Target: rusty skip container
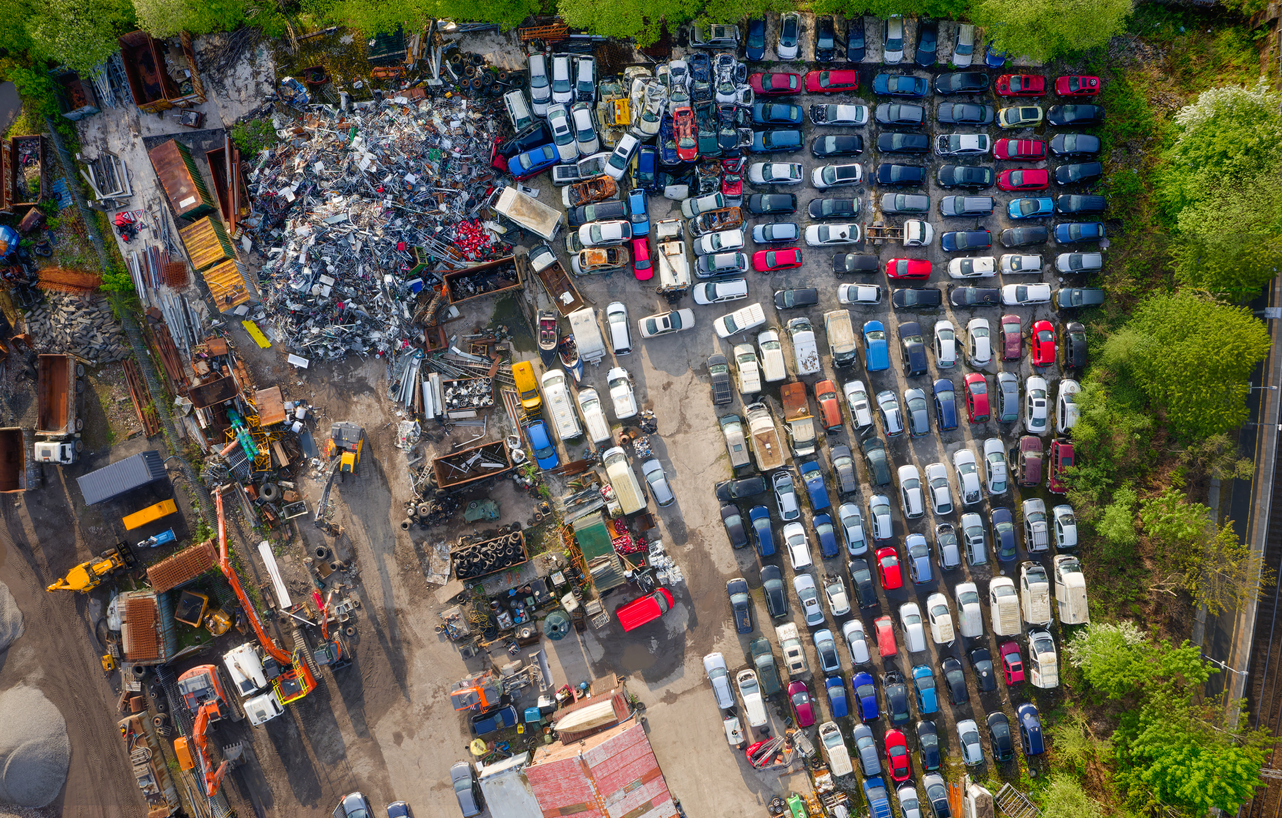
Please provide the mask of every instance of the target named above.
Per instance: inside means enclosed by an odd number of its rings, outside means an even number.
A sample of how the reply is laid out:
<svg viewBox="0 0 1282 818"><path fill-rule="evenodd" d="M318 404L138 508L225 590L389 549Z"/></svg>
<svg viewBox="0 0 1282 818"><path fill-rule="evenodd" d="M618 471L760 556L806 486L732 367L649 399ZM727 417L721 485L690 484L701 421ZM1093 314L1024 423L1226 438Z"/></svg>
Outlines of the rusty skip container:
<svg viewBox="0 0 1282 818"><path fill-rule="evenodd" d="M217 209L217 204L207 189L199 169L188 148L176 140L171 140L149 150L149 156L154 170L165 192L173 212L178 218L192 220L214 213Z"/></svg>
<svg viewBox="0 0 1282 818"><path fill-rule="evenodd" d="M41 354L38 359L37 398L37 418L36 435L53 439L63 437L79 432L83 422L78 416L78 399L81 386L78 376L83 373L82 367L69 355Z"/></svg>
<svg viewBox="0 0 1282 818"><path fill-rule="evenodd" d="M432 465L438 488L452 490L511 470L513 466L506 444L501 441L483 443L435 458Z"/></svg>
<svg viewBox="0 0 1282 818"><path fill-rule="evenodd" d="M118 37L125 73L133 98L140 109L149 113L159 113L177 107L185 107L203 103L206 99L202 81L197 68L190 34L186 32L162 42L139 30ZM177 80L170 74L171 63L184 78Z"/></svg>
<svg viewBox="0 0 1282 818"><path fill-rule="evenodd" d="M472 298L497 294L510 290L520 289L523 285L519 268L513 255L497 260L446 273L443 277L447 295L451 304L457 304Z"/></svg>
<svg viewBox="0 0 1282 818"><path fill-rule="evenodd" d="M15 493L27 491L28 486L27 455L28 443L26 434L22 428L11 427L0 429L0 493Z"/></svg>

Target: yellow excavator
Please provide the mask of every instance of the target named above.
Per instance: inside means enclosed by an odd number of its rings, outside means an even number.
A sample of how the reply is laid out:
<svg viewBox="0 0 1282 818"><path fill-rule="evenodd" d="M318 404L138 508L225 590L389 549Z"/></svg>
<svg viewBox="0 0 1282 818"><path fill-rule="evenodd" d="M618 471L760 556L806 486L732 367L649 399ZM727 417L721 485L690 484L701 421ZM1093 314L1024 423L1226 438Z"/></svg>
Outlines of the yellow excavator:
<svg viewBox="0 0 1282 818"><path fill-rule="evenodd" d="M132 549L126 542L120 542L115 547L104 552L99 557L84 562L71 569L66 576L47 587L47 591L67 590L86 593L97 587L110 575L123 568L132 568L136 566L137 561Z"/></svg>

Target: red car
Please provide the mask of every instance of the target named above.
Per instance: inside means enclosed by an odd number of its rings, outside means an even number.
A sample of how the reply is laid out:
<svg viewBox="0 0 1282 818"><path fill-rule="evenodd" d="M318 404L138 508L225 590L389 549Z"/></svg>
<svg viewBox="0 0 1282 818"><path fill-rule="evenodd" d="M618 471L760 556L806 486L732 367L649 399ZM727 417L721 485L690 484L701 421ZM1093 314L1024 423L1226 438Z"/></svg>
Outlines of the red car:
<svg viewBox="0 0 1282 818"><path fill-rule="evenodd" d="M979 373L971 373L965 377L964 382L965 399L968 419L970 423L977 423L989 421L990 416L989 399L986 380L984 375Z"/></svg>
<svg viewBox="0 0 1282 818"><path fill-rule="evenodd" d="M858 75L856 70L825 70L808 72L805 76L805 91L812 93L838 93L858 90Z"/></svg>
<svg viewBox="0 0 1282 818"><path fill-rule="evenodd" d="M819 407L821 419L825 429L829 432L841 431L843 424L843 419L838 399L838 393L833 380L823 380L816 383L814 387L816 401Z"/></svg>
<svg viewBox="0 0 1282 818"><path fill-rule="evenodd" d="M808 727L814 725L815 717L813 705L806 684L801 681L794 681L788 685L787 692L791 706L795 715L796 723L799 727Z"/></svg>
<svg viewBox="0 0 1282 818"><path fill-rule="evenodd" d="M1043 96L1046 92L1046 80L1043 76L1031 75L1014 75L1006 74L998 77L995 84L996 93L1001 96L1015 97L1024 96Z"/></svg>
<svg viewBox="0 0 1282 818"><path fill-rule="evenodd" d="M903 584L902 574L895 547L885 547L876 551L876 557L878 572L884 589L889 590L902 588Z"/></svg>
<svg viewBox="0 0 1282 818"><path fill-rule="evenodd" d="M874 627L880 655L883 659L897 656L897 647L891 617L883 616L874 620Z"/></svg>
<svg viewBox="0 0 1282 818"><path fill-rule="evenodd" d="M994 145L993 153L996 159L1015 161L1031 161L1045 159L1046 151L1045 141L1036 140L998 139Z"/></svg>
<svg viewBox="0 0 1282 818"><path fill-rule="evenodd" d="M1056 346L1054 326L1048 320L1042 320L1034 323L1030 328L1029 341L1032 364L1036 367L1043 367L1053 365L1056 359Z"/></svg>
<svg viewBox="0 0 1282 818"><path fill-rule="evenodd" d="M1061 494L1066 494L1066 487L1063 481L1065 470L1074 466L1074 445L1067 440L1055 439L1050 446L1051 460L1050 473L1048 479L1048 488L1052 493Z"/></svg>
<svg viewBox="0 0 1282 818"><path fill-rule="evenodd" d="M764 96L786 95L799 93L801 89L801 76L795 73L777 72L769 73L754 73L748 76L749 85L753 90L755 95Z"/></svg>
<svg viewBox="0 0 1282 818"><path fill-rule="evenodd" d="M698 157L697 124L695 114L692 108L688 106L680 106L673 111L673 130L677 148L678 159L682 162L694 162Z"/></svg>
<svg viewBox="0 0 1282 818"><path fill-rule="evenodd" d="M904 782L911 776L911 769L907 744L903 733L895 729L888 729L885 734L884 740L886 757L890 770L890 777L896 782Z"/></svg>
<svg viewBox="0 0 1282 818"><path fill-rule="evenodd" d="M930 260L918 259L892 258L886 265L886 274L891 279L917 279L921 280L928 279L933 268Z"/></svg>
<svg viewBox="0 0 1282 818"><path fill-rule="evenodd" d="M753 256L754 269L759 272L769 272L800 267L802 263L802 252L796 248L765 250L755 252Z"/></svg>
<svg viewBox="0 0 1282 818"><path fill-rule="evenodd" d="M1023 341L1022 326L1019 316L1010 314L1001 316L1001 330L1003 345L1003 361L1017 361L1021 358Z"/></svg>
<svg viewBox="0 0 1282 818"><path fill-rule="evenodd" d="M647 236L633 238L631 242L635 278L640 281L646 281L652 278L654 273Z"/></svg>
<svg viewBox="0 0 1282 818"><path fill-rule="evenodd" d="M1070 75L1058 77L1055 82L1055 90L1058 95L1065 96L1096 96L1100 90L1100 78L1095 76L1086 76Z"/></svg>
<svg viewBox="0 0 1282 818"><path fill-rule="evenodd" d="M742 198L743 188L742 168L745 160L740 158L723 160L721 164L722 170L722 179L721 192L727 200Z"/></svg>
<svg viewBox="0 0 1282 818"><path fill-rule="evenodd" d="M1042 169L1016 169L999 172L997 183L999 189L1005 191L1025 191L1046 189L1049 185L1050 179L1048 170Z"/></svg>
<svg viewBox="0 0 1282 818"><path fill-rule="evenodd" d="M1006 684L1010 687L1023 683L1025 678L1022 660L1018 644L1013 641L1008 641L1000 646L999 650Z"/></svg>

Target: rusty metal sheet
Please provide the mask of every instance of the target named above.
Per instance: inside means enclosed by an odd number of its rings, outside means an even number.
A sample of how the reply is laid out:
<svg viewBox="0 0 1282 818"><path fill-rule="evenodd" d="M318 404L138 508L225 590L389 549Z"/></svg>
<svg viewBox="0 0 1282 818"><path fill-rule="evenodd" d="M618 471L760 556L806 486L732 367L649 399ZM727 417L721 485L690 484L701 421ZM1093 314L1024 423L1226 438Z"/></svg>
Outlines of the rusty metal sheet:
<svg viewBox="0 0 1282 818"><path fill-rule="evenodd" d="M205 408L222 403L235 397L237 393L236 385L232 377L221 377L211 382L194 386L190 389L189 397L196 408Z"/></svg>
<svg viewBox="0 0 1282 818"><path fill-rule="evenodd" d="M258 410L260 426L268 426L283 422L286 418L283 402L283 397L279 386L274 386L259 390L255 393L255 400Z"/></svg>

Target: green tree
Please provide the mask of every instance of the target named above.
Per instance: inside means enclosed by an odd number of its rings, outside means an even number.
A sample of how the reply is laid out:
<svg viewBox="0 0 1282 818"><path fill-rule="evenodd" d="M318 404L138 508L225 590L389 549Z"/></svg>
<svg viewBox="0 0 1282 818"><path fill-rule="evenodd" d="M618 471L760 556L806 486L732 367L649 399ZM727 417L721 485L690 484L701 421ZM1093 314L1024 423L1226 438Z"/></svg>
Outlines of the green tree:
<svg viewBox="0 0 1282 818"><path fill-rule="evenodd" d="M608 4L594 0L558 0L558 10L569 26L585 28L596 34L617 38L634 38L639 46L646 46L657 42L665 22L669 30L699 15L703 0L617 0Z"/></svg>
<svg viewBox="0 0 1282 818"><path fill-rule="evenodd" d="M1113 493L1112 500L1104 509L1099 519L1095 524L1096 531L1112 548L1112 553L1114 557L1128 558L1133 555L1133 550L1139 539L1135 526L1135 511L1138 500L1137 492L1129 484L1118 489Z"/></svg>
<svg viewBox="0 0 1282 818"><path fill-rule="evenodd" d="M1074 443L1081 449L1070 485L1070 495L1075 505L1085 506L1087 518L1119 486L1127 484L1147 471L1156 458L1152 443L1154 428L1153 418L1137 406L1144 396L1123 379L1116 379L1106 372L1107 364L1100 360L1091 370L1077 399L1080 412L1079 419L1073 430Z"/></svg>
<svg viewBox="0 0 1282 818"><path fill-rule="evenodd" d="M1123 621L1118 623L1091 623L1086 629L1076 632L1067 644L1069 663L1080 669L1089 684L1110 699L1120 699L1137 692L1143 693L1146 698L1184 699L1200 688L1216 669L1201 659L1201 648L1186 641L1176 647L1166 641L1152 642L1132 623Z"/></svg>
<svg viewBox="0 0 1282 818"><path fill-rule="evenodd" d="M0 50L12 55L26 54L33 46L26 23L37 16L37 4L32 0L0 0L0 18L9 21L6 25L0 27Z"/></svg>
<svg viewBox="0 0 1282 818"><path fill-rule="evenodd" d="M1045 793L1042 804L1042 818L1101 818L1104 814L1100 805L1086 794L1077 780L1068 775L1054 775Z"/></svg>
<svg viewBox="0 0 1282 818"><path fill-rule="evenodd" d="M1228 296L1235 300L1245 300L1254 296L1282 270L1282 162L1254 178L1225 181L1206 189L1205 193L1180 211L1177 218L1178 235L1172 249L1177 278L1185 284Z"/></svg>
<svg viewBox="0 0 1282 818"><path fill-rule="evenodd" d="M304 0L303 9L328 23L340 25L354 29L367 37L394 31L399 27L410 29L424 27L437 10L437 4L432 0L406 0L394 3L386 3L379 0ZM475 15L468 15L466 19L474 19Z"/></svg>
<svg viewBox="0 0 1282 818"><path fill-rule="evenodd" d="M883 19L892 15L916 16L940 18L959 18L965 15L969 6L968 0L921 0L917 2L910 0L816 0L810 7L818 14L840 14L847 18L865 15Z"/></svg>
<svg viewBox="0 0 1282 818"><path fill-rule="evenodd" d="M1201 540L1201 551L1191 555L1184 572L1184 586L1191 594L1195 603L1206 608L1213 617L1226 610L1240 609L1258 599L1263 589L1273 581L1271 573L1264 564L1262 552L1257 552L1240 540L1230 522Z"/></svg>
<svg viewBox="0 0 1282 818"><path fill-rule="evenodd" d="M1122 32L1133 7L1129 0L988 0L978 0L971 6L970 17L983 27L998 48L1014 55L1026 56L1039 62L1048 60L1053 56L1087 50L1107 44L1112 37Z"/></svg>
<svg viewBox="0 0 1282 818"><path fill-rule="evenodd" d="M119 48L116 37L134 27L134 15L132 3L127 0L49 0L39 5L39 13L28 21L28 31L37 55L77 71L84 75L90 75Z"/></svg>
<svg viewBox="0 0 1282 818"><path fill-rule="evenodd" d="M233 30L246 23L268 29L273 28L268 19L278 17L276 4L267 0L133 0L136 16L140 27L156 37L165 38L186 31L194 35Z"/></svg>
<svg viewBox="0 0 1282 818"><path fill-rule="evenodd" d="M1199 503L1190 503L1178 489L1168 487L1162 493L1143 500L1140 510L1140 518L1145 533L1155 545L1161 558L1182 564L1200 551L1200 543L1214 531L1209 508Z"/></svg>

